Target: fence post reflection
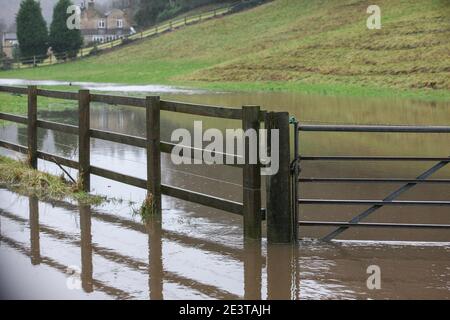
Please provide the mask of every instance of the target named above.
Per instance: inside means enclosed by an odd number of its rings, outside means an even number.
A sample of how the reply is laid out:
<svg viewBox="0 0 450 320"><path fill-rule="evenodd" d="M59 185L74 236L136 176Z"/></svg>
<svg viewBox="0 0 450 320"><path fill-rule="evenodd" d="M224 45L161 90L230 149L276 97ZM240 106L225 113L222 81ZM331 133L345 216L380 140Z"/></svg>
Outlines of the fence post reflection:
<svg viewBox="0 0 450 320"><path fill-rule="evenodd" d="M31 261L32 265L36 265L40 264L41 260L40 251L40 237L39 214L39 202L36 196L29 196L29 209L30 237L31 257Z"/></svg>
<svg viewBox="0 0 450 320"><path fill-rule="evenodd" d="M93 275L92 252L92 246L91 223L91 210L90 206L80 205L79 209L80 213L81 245L81 275L82 287L84 291L89 293L93 291Z"/></svg>
<svg viewBox="0 0 450 320"><path fill-rule="evenodd" d="M261 241L244 240L244 299L249 300L261 300L262 271L263 264L262 257Z"/></svg>
<svg viewBox="0 0 450 320"><path fill-rule="evenodd" d="M294 265L294 245L280 245L274 244L272 245L268 245L267 252L267 287L268 294L267 299L272 300L289 300L293 298L295 270Z"/></svg>
<svg viewBox="0 0 450 320"><path fill-rule="evenodd" d="M163 279L164 275L162 255L162 225L161 216L157 214L153 217L150 217L147 223L148 237L148 252L149 260L148 265L149 287L149 298L152 300L163 300Z"/></svg>

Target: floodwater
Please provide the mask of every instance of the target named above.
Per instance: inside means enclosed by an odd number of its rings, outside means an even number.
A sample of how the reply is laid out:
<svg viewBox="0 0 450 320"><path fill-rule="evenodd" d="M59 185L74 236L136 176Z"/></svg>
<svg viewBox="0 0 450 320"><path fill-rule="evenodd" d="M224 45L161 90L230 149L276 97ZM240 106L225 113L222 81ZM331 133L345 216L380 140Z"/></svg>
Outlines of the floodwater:
<svg viewBox="0 0 450 320"><path fill-rule="evenodd" d="M164 196L162 221L153 221L146 227L133 213L145 197L146 191L92 175L92 192L120 199L96 208L82 207L67 202L47 203L0 188L0 294L3 298L134 299L431 299L450 299L450 234L449 230L349 229L329 244L315 241L334 229L309 227L299 229L300 243L295 246L268 246L264 238L261 244L244 243L242 237L242 219L234 215ZM288 111L303 123L450 125L449 103L400 99L369 99L319 96L284 93L213 93L186 89L154 86L145 89L119 88L137 95L159 94L166 99L234 107L250 104L261 105L262 109ZM301 153L305 155L336 155L448 157L450 153L449 135L322 133L302 133L300 137ZM162 155L162 183L237 201L242 201L242 173L240 169L223 166L173 166L168 155ZM302 177L332 177L415 178L436 163L340 163L330 162L302 162ZM138 177L145 177L145 151L139 148L92 139L91 160L93 165ZM145 111L128 107L93 104L91 115L91 127L139 136L145 135ZM356 199L382 199L402 184L301 184L301 198ZM391 207L380 209L367 218L365 222L431 223L450 224L449 208ZM204 120L203 128L240 128L239 122L170 114L162 112L162 140L169 141L171 132L180 127L191 129L195 120ZM300 220L346 221L363 211L365 207L339 206L302 206L300 212ZM39 150L77 159L77 137L39 129ZM450 186L443 184L429 184L413 187L398 200L450 200ZM66 110L40 111L39 118L60 122L77 124L75 106ZM26 145L26 130L23 126L8 125L0 128L1 139ZM381 271L381 290L369 290L366 283L369 276L366 269L372 265L379 266ZM39 169L60 174L60 169L52 163L39 161ZM449 165L435 173L432 178L450 179ZM15 153L0 149L1 154L18 157ZM117 85L107 83L108 91ZM76 170L68 170L72 176L76 176Z"/></svg>

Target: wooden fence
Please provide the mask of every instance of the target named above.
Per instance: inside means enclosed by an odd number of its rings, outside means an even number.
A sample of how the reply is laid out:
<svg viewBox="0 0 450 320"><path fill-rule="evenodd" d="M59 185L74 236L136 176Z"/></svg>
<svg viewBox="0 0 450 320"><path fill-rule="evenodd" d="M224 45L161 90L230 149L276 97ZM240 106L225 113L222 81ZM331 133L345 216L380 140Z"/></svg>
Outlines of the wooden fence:
<svg viewBox="0 0 450 320"><path fill-rule="evenodd" d="M267 128L280 128L284 131L287 164L289 164L289 126L287 113L266 113L257 106L244 106L240 109L201 105L161 100L156 96L141 98L108 95L92 94L87 90L76 92L67 92L38 89L35 85L25 88L0 86L0 92L28 95L28 116L23 116L0 112L0 119L17 123L27 125L28 145L24 146L0 140L0 147L27 154L29 165L37 169L38 158L71 168L77 169L79 173L79 182L83 190L89 191L91 174L145 189L153 196L156 210L161 211L161 194L243 216L245 239L261 239L262 220L268 215L269 241L274 242L292 242L291 233L284 231L293 229L286 219L290 219L289 203L275 203L285 200L279 191L289 187L289 167L276 175L268 178L267 210L261 207L261 165L259 161L255 164L250 163L248 155L239 165L239 156L223 153L224 160L234 158L234 166L243 168L243 203L229 200L164 184L161 183L161 153L171 153L176 144L160 141L160 112L165 111L207 117L242 120L242 130L259 129L261 121L266 120ZM99 139L147 149L147 179L138 178L91 165L90 160L90 138ZM90 102L129 106L146 109L146 127L147 137L145 138L90 128ZM79 150L78 161L65 158L38 150L37 137L38 128L53 130L76 135L79 139ZM38 97L44 97L78 101L79 126L71 125L42 120L37 118ZM250 150L250 141L244 139L245 150ZM195 156L195 152L191 152L191 157Z"/></svg>

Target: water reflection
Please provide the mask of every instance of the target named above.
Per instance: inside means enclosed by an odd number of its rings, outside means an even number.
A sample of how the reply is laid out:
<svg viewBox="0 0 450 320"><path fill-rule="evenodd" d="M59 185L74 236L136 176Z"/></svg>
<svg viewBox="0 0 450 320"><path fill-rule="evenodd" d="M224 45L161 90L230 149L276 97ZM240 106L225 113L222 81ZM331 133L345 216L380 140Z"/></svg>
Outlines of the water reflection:
<svg viewBox="0 0 450 320"><path fill-rule="evenodd" d="M30 231L31 261L32 265L38 265L41 263L40 246L40 235L39 228L40 230L39 221L39 203L37 197L31 196L29 199L29 215Z"/></svg>
<svg viewBox="0 0 450 320"><path fill-rule="evenodd" d="M296 246L286 245L270 245L267 249L267 274L268 300L289 300L293 298L294 286L297 280L294 278L295 274L294 269L295 271L294 251L296 250Z"/></svg>
<svg viewBox="0 0 450 320"><path fill-rule="evenodd" d="M25 198L0 189L0 199L16 199L11 202L2 201L0 212L2 229L1 240L5 246L31 257L31 264L38 268L44 265L59 271L63 275L62 282L66 283L67 267L74 265L81 265L81 286L86 298L93 294L102 292L116 299L175 299L180 298L227 299L283 299L395 297L447 297L449 291L446 282L450 277L447 267L450 246L439 247L418 245L407 247L399 247L394 244L387 246L381 244L337 243L326 245L314 243L302 243L298 246L270 245L257 242L245 242L238 248L169 231L164 228L164 217L155 217L145 224L126 219L85 206L78 207L64 202L49 204L40 202L34 197ZM384 291L372 292L365 287L367 265L379 264L386 276L383 286ZM55 277L48 279L48 286L56 285L62 278ZM0 246L2 262L12 258ZM61 290L56 298L64 297L70 292ZM29 235L23 238L21 229ZM29 230L21 227L29 225ZM392 284L389 279L396 279Z"/></svg>
<svg viewBox="0 0 450 320"><path fill-rule="evenodd" d="M262 247L260 241L254 241L246 239L244 242L244 249L245 253L244 258L244 298L247 300L261 300L262 275L263 264L262 253Z"/></svg>
<svg viewBox="0 0 450 320"><path fill-rule="evenodd" d="M162 254L163 256L162 245L162 218L158 215L154 217L151 217L147 223L148 233L148 271L149 279L148 283L149 289L149 296L151 300L163 300L164 271Z"/></svg>
<svg viewBox="0 0 450 320"><path fill-rule="evenodd" d="M88 293L93 292L93 273L92 250L92 245L91 222L91 210L90 206L80 205L79 211L80 217L79 219L80 223L80 237L81 241L80 245L81 249L81 273L82 287L84 291Z"/></svg>

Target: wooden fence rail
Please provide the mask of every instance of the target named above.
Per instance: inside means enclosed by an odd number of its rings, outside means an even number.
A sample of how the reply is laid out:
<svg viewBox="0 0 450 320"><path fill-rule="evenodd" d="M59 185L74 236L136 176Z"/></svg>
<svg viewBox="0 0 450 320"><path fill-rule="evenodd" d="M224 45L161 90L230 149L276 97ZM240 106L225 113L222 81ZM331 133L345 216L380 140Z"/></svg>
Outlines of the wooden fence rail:
<svg viewBox="0 0 450 320"><path fill-rule="evenodd" d="M226 108L161 100L157 97L138 98L93 94L86 90L81 90L77 93L46 90L39 89L34 86L27 88L20 88L0 86L0 92L28 95L28 117L4 113L0 113L0 119L27 125L28 143L27 147L0 140L0 147L27 154L29 163L33 168L37 168L37 162L38 158L76 169L79 173L79 183L82 189L89 193L90 187L90 175L92 174L147 190L153 197L154 203L157 209L161 211L161 194L243 216L244 220L244 237L250 239L261 239L261 224L265 217L266 210L261 208L261 177L260 164L250 164L250 159L244 159L244 165L238 164L239 155L232 155L235 161L234 166L243 168L243 203L229 200L172 186L161 184L161 152L170 153L175 145L171 143L160 141L160 111L164 111L210 117L241 120L244 131L248 129L259 130L260 120L264 119L265 113L256 106L245 106L241 109ZM90 138L95 138L129 145L147 149L147 180L90 165ZM146 108L146 127L147 137L143 138L90 128L90 105L93 101L115 105L122 105L142 108ZM78 161L43 152L37 149L37 128L53 130L71 134L78 135L79 143L79 150ZM38 96L69 100L78 100L79 125L75 126L37 119ZM245 140L245 149L249 150L249 142ZM231 155L223 153L224 160Z"/></svg>

